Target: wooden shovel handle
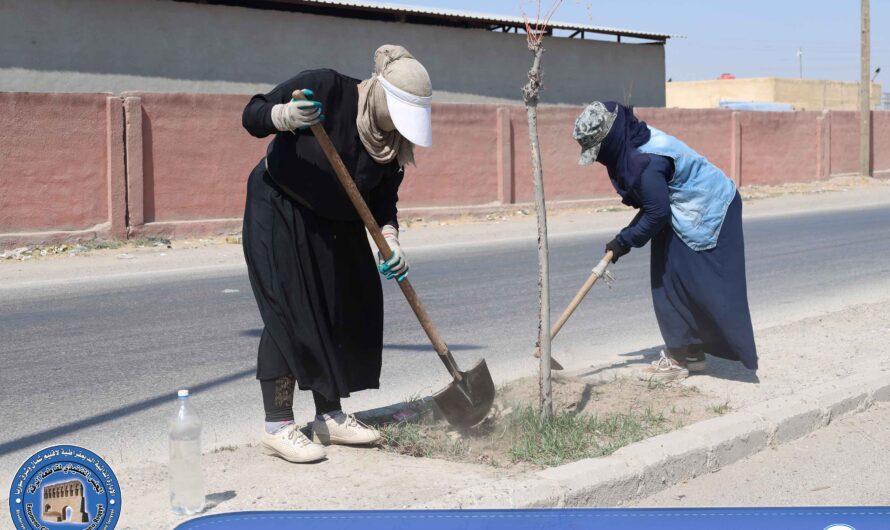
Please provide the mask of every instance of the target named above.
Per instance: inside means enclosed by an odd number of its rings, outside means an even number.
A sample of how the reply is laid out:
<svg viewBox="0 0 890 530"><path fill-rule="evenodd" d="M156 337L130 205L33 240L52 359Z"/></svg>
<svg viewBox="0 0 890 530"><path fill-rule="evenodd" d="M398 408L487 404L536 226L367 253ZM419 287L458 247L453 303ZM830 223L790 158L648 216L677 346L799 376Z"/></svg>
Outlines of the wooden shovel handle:
<svg viewBox="0 0 890 530"><path fill-rule="evenodd" d="M591 274L585 283L572 300L557 322L551 329L551 339L555 337L559 331L578 306L582 300L599 278L605 274L607 268L613 257L613 252L609 249L602 259L593 270ZM630 226L635 225L640 219L645 210L640 209L632 220ZM540 358L540 349L538 346L533 353L534 358Z"/></svg>
<svg viewBox="0 0 890 530"><path fill-rule="evenodd" d="M369 209L322 124L318 123L310 127L338 178L346 193L369 232L384 260L389 260L392 256L392 252L381 231L373 215ZM447 345L439 334L410 282L407 277L397 283L431 342L435 350L456 381L461 381L462 377ZM306 99L301 90L296 90L292 95L294 99Z"/></svg>
<svg viewBox="0 0 890 530"><path fill-rule="evenodd" d="M604 256L594 269L590 275L563 312L557 321L551 328L550 335L552 340L557 335L563 326L577 308L593 286L604 274L613 257L613 253L610 249ZM533 354L537 359L541 356L540 348L536 348Z"/></svg>

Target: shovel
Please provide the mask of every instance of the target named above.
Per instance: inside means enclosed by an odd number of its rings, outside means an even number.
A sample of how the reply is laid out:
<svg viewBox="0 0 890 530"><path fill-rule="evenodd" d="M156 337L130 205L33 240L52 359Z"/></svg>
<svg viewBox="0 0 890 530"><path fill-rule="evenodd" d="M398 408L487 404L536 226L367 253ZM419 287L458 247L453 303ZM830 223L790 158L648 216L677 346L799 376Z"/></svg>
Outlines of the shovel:
<svg viewBox="0 0 890 530"><path fill-rule="evenodd" d="M459 427L470 427L479 423L488 415L495 397L495 386L484 358L468 371L461 371L447 345L438 333L409 280L405 278L397 283L431 342L440 359L454 380L450 384L432 396L435 403L449 424ZM345 191L369 232L384 260L389 260L392 256L391 250L375 220L322 124L311 125L311 130L319 143ZM299 90L293 92L293 99L305 99L303 92Z"/></svg>
<svg viewBox="0 0 890 530"><path fill-rule="evenodd" d="M550 334L551 340L555 337L576 309L595 283L602 277L606 278L607 282L612 281L613 279L607 268L612 259L613 255L612 251L607 251L602 259L593 270L588 278L563 312L557 321L551 328ZM563 366L551 356L551 369L556 370L562 370ZM533 353L534 358L540 358L541 354L539 346Z"/></svg>

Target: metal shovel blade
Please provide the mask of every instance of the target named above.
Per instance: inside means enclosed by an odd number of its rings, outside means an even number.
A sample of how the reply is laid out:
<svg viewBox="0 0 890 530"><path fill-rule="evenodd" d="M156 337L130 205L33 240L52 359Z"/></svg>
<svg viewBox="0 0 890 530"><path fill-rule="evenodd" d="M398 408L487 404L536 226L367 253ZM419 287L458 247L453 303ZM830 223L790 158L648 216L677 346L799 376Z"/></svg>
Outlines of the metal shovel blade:
<svg viewBox="0 0 890 530"><path fill-rule="evenodd" d="M434 402L449 424L462 428L471 427L481 422L488 414L492 407L495 396L495 386L485 360L483 359L471 369L465 372L459 372L462 378L460 382L454 381L437 393L432 396Z"/></svg>

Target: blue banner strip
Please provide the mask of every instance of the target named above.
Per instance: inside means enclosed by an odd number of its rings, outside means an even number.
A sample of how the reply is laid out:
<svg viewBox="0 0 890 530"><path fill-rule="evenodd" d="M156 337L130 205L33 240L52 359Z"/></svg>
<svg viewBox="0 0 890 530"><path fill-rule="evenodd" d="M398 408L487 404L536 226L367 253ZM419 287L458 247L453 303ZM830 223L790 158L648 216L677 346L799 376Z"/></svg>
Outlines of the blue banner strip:
<svg viewBox="0 0 890 530"><path fill-rule="evenodd" d="M264 512L241 512L200 517L181 524L174 530L251 530L259 528L282 530L299 529L374 530L547 530L555 529L688 530L882 530L890 528L890 507L814 507L810 508L709 508L687 509L568 509L498 510L307 511L293 512L272 511Z"/></svg>

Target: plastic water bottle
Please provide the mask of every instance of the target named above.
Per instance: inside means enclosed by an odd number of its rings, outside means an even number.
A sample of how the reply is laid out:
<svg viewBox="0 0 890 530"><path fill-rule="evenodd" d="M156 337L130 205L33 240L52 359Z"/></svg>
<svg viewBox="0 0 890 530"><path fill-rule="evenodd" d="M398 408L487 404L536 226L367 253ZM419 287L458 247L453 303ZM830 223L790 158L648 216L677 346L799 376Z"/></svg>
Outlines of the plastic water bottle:
<svg viewBox="0 0 890 530"><path fill-rule="evenodd" d="M189 398L189 390L179 390L176 413L171 422L169 435L170 445L169 469L171 506L174 513L188 515L200 512L204 509L205 497L201 445L201 422Z"/></svg>

